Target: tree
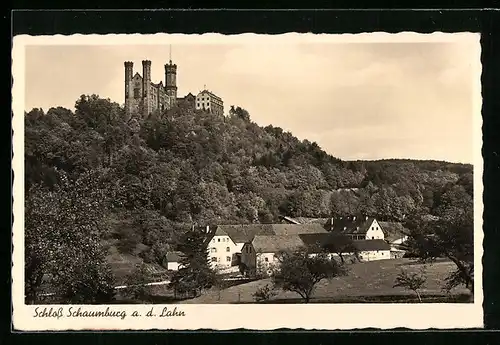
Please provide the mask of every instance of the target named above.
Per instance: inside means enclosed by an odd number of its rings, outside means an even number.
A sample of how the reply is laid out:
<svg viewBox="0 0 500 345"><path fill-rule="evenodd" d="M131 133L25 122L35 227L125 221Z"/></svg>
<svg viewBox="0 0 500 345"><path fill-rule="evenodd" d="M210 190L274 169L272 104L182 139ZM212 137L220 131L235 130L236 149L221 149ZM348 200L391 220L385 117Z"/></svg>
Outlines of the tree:
<svg viewBox="0 0 500 345"><path fill-rule="evenodd" d="M413 272L409 273L408 271L402 270L401 271L396 278L395 283L392 287L402 287L411 291L415 292L420 302L422 302L419 290L424 286L426 282L426 278L425 273L422 268L422 271L418 272Z"/></svg>
<svg viewBox="0 0 500 345"><path fill-rule="evenodd" d="M109 266L106 262L104 249L101 244L102 222L105 206L105 195L97 180L96 174L89 171L75 180L69 180L65 174L61 174L61 183L52 191L38 184L33 185L28 191L26 199L25 218L25 287L27 303L39 303L43 283L65 302L78 303L106 303L113 299L113 277Z"/></svg>
<svg viewBox="0 0 500 345"><path fill-rule="evenodd" d="M456 266L456 270L448 276L445 287L448 291L457 286L463 284L470 290L472 295L474 291L474 259L473 246L474 248L473 235L474 229L473 222L472 205L465 210L461 210L453 216L447 212L447 217L429 217L425 218L420 215L407 221L405 226L410 230L408 240L405 246L411 251L416 254L421 262L431 262L440 257L444 257L452 261Z"/></svg>
<svg viewBox="0 0 500 345"><path fill-rule="evenodd" d="M257 290L253 295L254 298L256 302L268 301L273 297L277 295L277 292L272 284L266 284L266 285L258 289Z"/></svg>
<svg viewBox="0 0 500 345"><path fill-rule="evenodd" d="M292 291L298 293L303 299L308 304L317 283L324 279L331 279L338 276L346 274L347 272L344 266L337 263L337 261L331 259L324 253L319 254L312 256L305 252L298 252L292 253L284 252L278 254L278 265L272 277L273 281L275 287L280 288L285 291Z"/></svg>
<svg viewBox="0 0 500 345"><path fill-rule="evenodd" d="M193 297L200 295L203 289L208 289L215 285L217 281L216 272L212 269L208 260L207 234L200 230L193 229L186 232L181 238L176 249L182 253L179 270L175 272L171 280L170 286L177 292L183 294L187 294Z"/></svg>
<svg viewBox="0 0 500 345"><path fill-rule="evenodd" d="M144 302L147 298L149 293L149 287L145 284L151 283L153 279L151 273L147 270L147 266L144 264L140 264L127 278L125 284L127 287L125 291L126 295L138 301Z"/></svg>

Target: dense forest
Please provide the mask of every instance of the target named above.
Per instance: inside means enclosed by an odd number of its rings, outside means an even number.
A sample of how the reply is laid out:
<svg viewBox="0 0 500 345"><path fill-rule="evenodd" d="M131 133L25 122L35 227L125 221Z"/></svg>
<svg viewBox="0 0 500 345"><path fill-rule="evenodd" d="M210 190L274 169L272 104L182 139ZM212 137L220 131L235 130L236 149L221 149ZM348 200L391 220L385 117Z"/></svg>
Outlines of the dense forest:
<svg viewBox="0 0 500 345"><path fill-rule="evenodd" d="M118 104L94 95L82 95L75 105L75 111L59 107L47 110L35 109L25 113L25 166L27 271L32 270L32 286L39 286L44 267L52 261L73 259L74 273L78 271L77 263L85 266L87 257L97 257L113 245L119 252L136 255L146 262L161 264L167 250L184 231L194 225L264 222L277 222L280 215L311 217L326 217L334 215L363 214L375 216L379 219L401 221L416 212L440 216L450 204L472 203L473 178L471 165L442 162L393 159L377 161L344 161L326 153L314 142L302 141L280 128L270 125L262 127L251 121L250 114L242 108L232 106L227 116L219 116L192 109L182 103L162 114L156 113L145 119L126 117L123 108ZM112 281L112 273L101 271L95 273L94 284ZM76 288L65 284L63 293L71 297ZM61 253L47 245L47 240L67 250ZM60 277L61 281L68 281L69 277Z"/></svg>

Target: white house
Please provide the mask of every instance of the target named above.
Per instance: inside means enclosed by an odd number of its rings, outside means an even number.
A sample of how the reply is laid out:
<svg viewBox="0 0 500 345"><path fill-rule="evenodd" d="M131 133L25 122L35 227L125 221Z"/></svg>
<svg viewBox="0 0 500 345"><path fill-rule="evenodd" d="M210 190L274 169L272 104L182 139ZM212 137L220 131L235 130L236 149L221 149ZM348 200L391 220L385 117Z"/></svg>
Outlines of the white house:
<svg viewBox="0 0 500 345"><path fill-rule="evenodd" d="M172 270L177 271L180 267L180 261L182 254L182 253L178 251L173 251L175 252L169 252L166 254L167 268L168 270Z"/></svg>
<svg viewBox="0 0 500 345"><path fill-rule="evenodd" d="M401 223L397 222L380 222L381 227L385 234L385 239L387 243L391 246L391 256L394 258L398 258L403 257L406 251L402 245L408 240L408 236L409 230L404 227Z"/></svg>
<svg viewBox="0 0 500 345"><path fill-rule="evenodd" d="M241 262L245 265L249 272L257 272L270 275L274 266L278 264L277 258L277 254L283 251L294 251L306 249L305 244L298 235L256 235L252 241L245 243L242 249L241 258Z"/></svg>
<svg viewBox="0 0 500 345"><path fill-rule="evenodd" d="M363 261L373 261L378 260L391 259L391 246L385 241L381 239L376 239L374 240L362 240L354 241L354 244L358 250L359 258Z"/></svg>
<svg viewBox="0 0 500 345"><path fill-rule="evenodd" d="M384 240L384 233L379 223L375 218L366 216L349 216L345 217L330 218L329 230L349 236L352 240Z"/></svg>
<svg viewBox="0 0 500 345"><path fill-rule="evenodd" d="M217 226L215 233L208 243L209 259L214 265L220 269L224 269L233 266L239 265L241 261L242 249L245 243L252 242L255 236L290 235L296 235L306 233L328 233L320 224L241 224L239 225L221 225Z"/></svg>

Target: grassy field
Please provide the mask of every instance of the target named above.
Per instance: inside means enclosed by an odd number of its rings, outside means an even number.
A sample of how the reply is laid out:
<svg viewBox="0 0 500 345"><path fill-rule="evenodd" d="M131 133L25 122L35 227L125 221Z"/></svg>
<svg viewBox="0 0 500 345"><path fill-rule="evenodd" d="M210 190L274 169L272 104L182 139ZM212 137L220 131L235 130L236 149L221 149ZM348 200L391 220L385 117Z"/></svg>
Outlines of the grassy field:
<svg viewBox="0 0 500 345"><path fill-rule="evenodd" d="M395 259L349 264L350 271L348 276L336 278L330 281L322 281L316 286L311 303L344 303L395 302L399 303L406 302L418 302L414 293L399 287L392 288L396 277L402 269L410 271L417 271L423 266L407 259ZM450 293L456 297L446 295L442 290L444 279L455 267L452 262L438 262L425 265L427 276L427 281L425 288L421 290L424 302L463 302L467 301L468 290L464 288L457 288ZM203 295L197 298L183 301L179 303L197 303L201 304L210 303L254 303L253 293L262 286L270 283L270 279L265 279L231 287L222 291L214 290L208 291ZM297 293L280 291L278 295L273 298L269 303L289 303L300 302L300 297Z"/></svg>

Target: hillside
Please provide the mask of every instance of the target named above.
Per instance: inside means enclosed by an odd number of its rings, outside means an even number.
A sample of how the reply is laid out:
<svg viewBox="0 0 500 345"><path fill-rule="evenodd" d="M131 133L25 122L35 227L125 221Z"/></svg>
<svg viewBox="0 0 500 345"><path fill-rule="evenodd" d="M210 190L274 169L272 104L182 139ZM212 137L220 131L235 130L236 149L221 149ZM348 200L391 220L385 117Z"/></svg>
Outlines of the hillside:
<svg viewBox="0 0 500 345"><path fill-rule="evenodd" d="M140 258L149 263L161 264L164 254L180 233L193 224L222 224L278 221L280 215L315 217L361 213L375 216L382 220L400 220L419 209L438 216L445 204L461 201L466 202L472 198L472 166L445 162L401 160L363 161L343 161L326 153L314 142L300 141L290 133L272 125L261 127L251 121L249 113L238 107L232 108L226 117L195 111L182 104L162 114L154 114L147 119L126 119L123 109L117 104L94 95L81 97L76 103L75 112L62 108L52 108L45 112L37 108L25 114L25 175L27 198L30 199L30 187L36 186L57 192L62 177L78 182L83 173L94 175L96 184L93 188L102 190L106 198L99 200L104 216L97 222L102 240L113 252Z"/></svg>

